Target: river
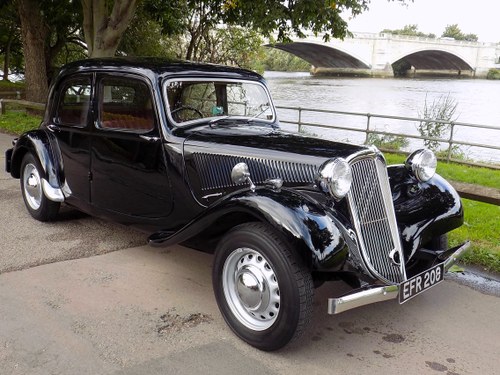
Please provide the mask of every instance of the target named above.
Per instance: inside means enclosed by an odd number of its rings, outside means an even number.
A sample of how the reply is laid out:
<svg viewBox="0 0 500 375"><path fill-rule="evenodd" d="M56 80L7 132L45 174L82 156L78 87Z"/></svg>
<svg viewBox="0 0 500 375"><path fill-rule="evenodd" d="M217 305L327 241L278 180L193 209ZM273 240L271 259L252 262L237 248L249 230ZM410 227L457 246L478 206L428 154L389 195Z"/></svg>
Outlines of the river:
<svg viewBox="0 0 500 375"><path fill-rule="evenodd" d="M450 79L422 78L414 79L313 77L307 73L294 73L266 72L265 75L276 106L287 106L389 115L409 117L420 117L426 101L428 105L442 96L448 95L458 104L453 121L494 126L499 130L475 129L463 127L456 127L454 139L470 142L500 146L500 81L473 79ZM316 123L331 123L341 126L347 125L363 129L366 125L366 118L349 116L307 115L301 120ZM418 135L417 123L375 119L371 123L371 127L379 130ZM500 151L461 146L461 150L467 157L477 160L500 163ZM329 132L318 128L310 128L310 132L322 136L355 142L363 142L364 134L355 132L333 131ZM294 118L290 112L279 110L281 119ZM418 147L418 141L413 141L410 147Z"/></svg>

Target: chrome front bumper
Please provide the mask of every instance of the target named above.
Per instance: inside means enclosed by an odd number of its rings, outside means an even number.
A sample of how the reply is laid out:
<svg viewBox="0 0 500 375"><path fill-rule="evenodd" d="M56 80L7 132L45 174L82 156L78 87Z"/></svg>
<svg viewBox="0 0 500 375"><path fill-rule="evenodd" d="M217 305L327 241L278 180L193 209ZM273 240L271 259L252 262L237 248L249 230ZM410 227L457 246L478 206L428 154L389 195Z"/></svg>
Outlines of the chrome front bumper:
<svg viewBox="0 0 500 375"><path fill-rule="evenodd" d="M389 300L398 298L399 292L399 285L388 285L390 286L375 287L351 293L341 297L328 299L328 314L336 314L365 305ZM470 246L470 242L468 241L461 246L450 256L445 260L444 267L445 271L448 271L455 262L463 256L463 255Z"/></svg>

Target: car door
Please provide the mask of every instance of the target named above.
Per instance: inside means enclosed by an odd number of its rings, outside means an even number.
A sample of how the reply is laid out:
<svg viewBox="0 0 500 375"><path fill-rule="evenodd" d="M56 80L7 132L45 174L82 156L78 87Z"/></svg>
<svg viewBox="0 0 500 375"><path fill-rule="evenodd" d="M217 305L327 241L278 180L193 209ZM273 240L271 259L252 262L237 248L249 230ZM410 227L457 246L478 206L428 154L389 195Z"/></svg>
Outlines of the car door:
<svg viewBox="0 0 500 375"><path fill-rule="evenodd" d="M61 182L67 203L83 208L89 203L90 196L89 183L89 171L90 157L89 153L90 137L89 131L92 122L90 113L92 96L92 74L73 75L62 81L56 89L56 104L53 109L53 113L46 128L53 133L57 139L62 158L63 169Z"/></svg>
<svg viewBox="0 0 500 375"><path fill-rule="evenodd" d="M127 221L133 223L140 222L141 218L148 219L155 219L167 217L172 207L169 181L165 163L158 118L155 108L151 87L147 80L135 75L117 74L99 74L97 78L95 123L92 131L91 154L91 203L95 207L130 217Z"/></svg>

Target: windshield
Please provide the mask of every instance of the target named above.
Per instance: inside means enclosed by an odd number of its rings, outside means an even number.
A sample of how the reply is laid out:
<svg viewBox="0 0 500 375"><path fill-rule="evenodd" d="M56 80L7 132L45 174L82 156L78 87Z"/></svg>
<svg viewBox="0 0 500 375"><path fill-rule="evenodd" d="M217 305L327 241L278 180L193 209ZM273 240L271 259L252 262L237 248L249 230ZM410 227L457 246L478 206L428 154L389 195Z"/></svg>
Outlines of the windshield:
<svg viewBox="0 0 500 375"><path fill-rule="evenodd" d="M186 79L166 81L166 90L168 101L168 112L171 119L177 126L183 126L207 119L213 122L227 118L249 120L259 120L272 123L275 119L275 113L268 92L262 84L250 81Z"/></svg>

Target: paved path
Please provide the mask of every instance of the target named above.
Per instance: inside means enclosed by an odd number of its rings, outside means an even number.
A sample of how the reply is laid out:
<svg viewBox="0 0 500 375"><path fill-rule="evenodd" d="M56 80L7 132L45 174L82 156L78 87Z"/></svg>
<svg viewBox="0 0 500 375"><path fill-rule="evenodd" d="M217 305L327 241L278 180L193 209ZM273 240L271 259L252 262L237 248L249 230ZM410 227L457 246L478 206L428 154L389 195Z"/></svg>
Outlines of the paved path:
<svg viewBox="0 0 500 375"><path fill-rule="evenodd" d="M21 194L19 180L11 178L10 174L5 172L5 150L11 147L14 137L0 133L0 228L1 232L0 245L1 249L0 260L0 273L4 272L57 261L86 257L120 249L142 245L146 243L146 235L140 232L111 223L93 218L63 206L59 220L53 223L41 223L33 220L26 209Z"/></svg>
<svg viewBox="0 0 500 375"><path fill-rule="evenodd" d="M2 171L0 178L0 374L219 374L499 374L500 332L500 298L483 294L449 280L402 306L393 301L367 306L335 316L326 315L326 299L340 287L335 284L326 284L316 291L314 319L308 330L298 341L276 353L263 353L248 346L234 336L224 323L215 304L210 281L212 256L179 246L159 250L137 245L144 242L145 235L111 224L67 211L65 219L54 223L41 224L32 220L26 212L20 195L18 183ZM5 149L11 142L0 134L0 149ZM2 151L0 163L4 162Z"/></svg>

